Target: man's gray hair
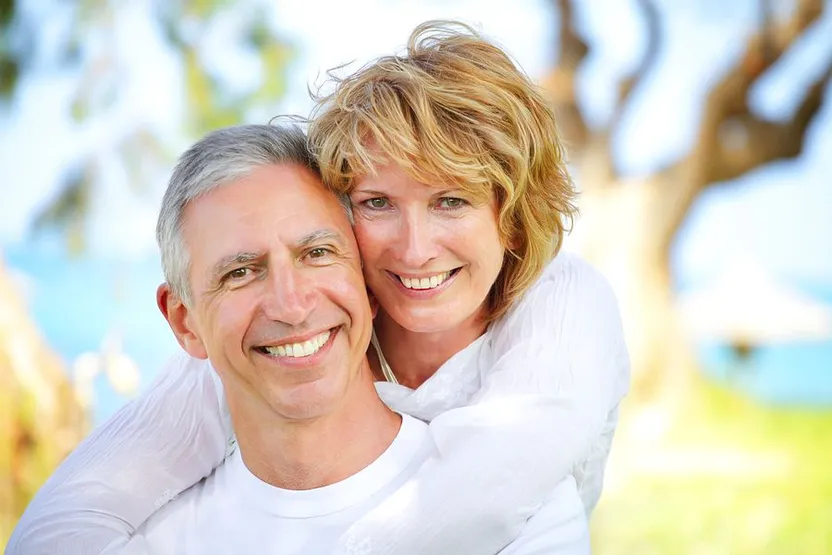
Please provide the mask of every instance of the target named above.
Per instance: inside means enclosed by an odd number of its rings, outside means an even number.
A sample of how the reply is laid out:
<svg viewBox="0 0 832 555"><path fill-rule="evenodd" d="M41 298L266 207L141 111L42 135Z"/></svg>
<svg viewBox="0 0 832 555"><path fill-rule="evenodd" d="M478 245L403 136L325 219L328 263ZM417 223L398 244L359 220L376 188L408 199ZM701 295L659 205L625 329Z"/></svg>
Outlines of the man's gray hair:
<svg viewBox="0 0 832 555"><path fill-rule="evenodd" d="M190 259L182 234L183 216L187 205L194 200L220 186L242 178L260 166L278 164L295 164L308 169L320 176L318 165L310 149L304 132L296 125L241 125L213 131L189 148L180 158L174 170L163 198L156 231L156 235L160 250L164 276L173 293L190 307L192 299L189 281Z"/></svg>

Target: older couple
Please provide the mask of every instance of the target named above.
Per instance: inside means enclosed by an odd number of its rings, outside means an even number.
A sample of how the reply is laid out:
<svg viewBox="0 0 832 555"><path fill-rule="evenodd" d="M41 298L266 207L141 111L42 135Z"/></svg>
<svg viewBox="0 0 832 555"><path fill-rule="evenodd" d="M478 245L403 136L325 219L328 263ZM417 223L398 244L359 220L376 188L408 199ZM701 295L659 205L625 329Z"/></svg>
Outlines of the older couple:
<svg viewBox="0 0 832 555"><path fill-rule="evenodd" d="M628 387L628 363L615 298L605 280L580 259L557 252L574 211L573 192L550 106L503 52L467 27L429 22L415 30L403 55L382 58L339 83L332 96L321 99L307 137L291 126L245 126L214 131L187 151L177 165L164 198L157 231L166 280L156 301L186 354L176 357L149 391L95 431L59 469L32 502L7 548L7 554L170 553L461 553L588 554L587 516L597 502L620 403Z"/></svg>

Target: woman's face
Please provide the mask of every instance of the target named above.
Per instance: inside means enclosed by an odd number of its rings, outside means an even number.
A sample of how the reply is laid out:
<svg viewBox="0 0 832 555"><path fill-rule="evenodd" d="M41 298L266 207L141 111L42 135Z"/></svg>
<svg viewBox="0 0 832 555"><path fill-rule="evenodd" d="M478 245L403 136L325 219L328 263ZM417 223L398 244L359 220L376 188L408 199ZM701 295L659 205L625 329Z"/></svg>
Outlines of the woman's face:
<svg viewBox="0 0 832 555"><path fill-rule="evenodd" d="M397 164L388 164L377 168L377 173L359 180L350 196L355 220L355 232L363 261L366 282L385 312L402 327L411 331L425 333L451 330L463 322L483 314L486 298L502 267L504 249L498 232L496 201L492 198L485 204L477 203L463 190L438 184L424 184L412 178Z"/></svg>

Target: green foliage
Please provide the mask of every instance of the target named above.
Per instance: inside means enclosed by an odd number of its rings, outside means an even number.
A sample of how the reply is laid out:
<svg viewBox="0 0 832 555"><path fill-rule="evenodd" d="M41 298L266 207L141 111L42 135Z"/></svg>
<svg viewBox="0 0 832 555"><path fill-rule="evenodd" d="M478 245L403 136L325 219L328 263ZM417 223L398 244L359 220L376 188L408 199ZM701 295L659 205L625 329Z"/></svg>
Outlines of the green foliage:
<svg viewBox="0 0 832 555"><path fill-rule="evenodd" d="M705 554L760 555L812 555L832 552L832 454L832 413L800 409L763 407L732 392L700 381L686 401L682 417L671 430L666 444L655 452L636 448L637 456L656 463L657 471L633 474L623 486L608 488L593 518L593 552L599 555ZM691 458L696 457L711 468L696 468L697 464L689 463L680 469L662 468L662 454L675 453ZM615 444L615 450L628 448L625 440Z"/></svg>
<svg viewBox="0 0 832 555"><path fill-rule="evenodd" d="M185 39L181 32L173 32L175 44L179 45L184 66L185 80L188 99L187 132L196 137L214 129L243 122L247 111L259 107L270 108L285 92L285 69L293 52L289 46L280 40L266 24L267 16L265 11L256 7L248 13L246 29L240 36L239 46L244 46L255 53L260 63L260 83L254 89L242 92L234 92L228 81L210 70L210 62L200 50L198 41ZM215 1L201 3L219 11L228 2ZM192 6L184 15L205 14L205 6L198 10ZM210 23L210 19L204 19L202 23L203 27Z"/></svg>
<svg viewBox="0 0 832 555"><path fill-rule="evenodd" d="M187 143L214 128L243 123L250 113L269 113L285 91L285 70L293 50L277 37L268 23L269 2L262 0L231 1L227 0L179 0L153 4L151 15L168 44L170 53L180 62L182 86L162 82L172 90L183 90L185 95L179 130ZM126 5L105 0L81 0L72 3L66 33L55 42L58 52L51 53L57 65L47 69L64 72L77 68L79 78L67 115L78 125L106 117L127 93L122 76L126 68L120 67L115 44L119 30L119 11ZM64 178L65 187L41 212L32 228L35 233L48 229L56 229L64 233L72 252L83 248L85 221L97 188L103 186L95 170L99 153L91 152L84 155L81 171ZM135 130L118 131L116 154L128 173L131 186L138 195L147 190L146 183L159 180L152 170L169 168L182 143L176 141L176 151L166 145L171 137L163 137L155 130L139 125ZM227 49L255 55L260 64L260 80L251 90L242 90L212 64L205 47L204 37L218 22L230 18L242 21L242 27L230 40ZM13 25L32 42L37 43L39 22L20 20L19 5L10 0L0 0L0 27L4 32L0 45L0 98L8 98L15 94L22 75L31 70L27 63L32 49L12 48L7 32Z"/></svg>
<svg viewBox="0 0 832 555"><path fill-rule="evenodd" d="M7 56L5 52L0 52L0 99L8 98L12 94L17 82L19 74L19 66L16 60Z"/></svg>
<svg viewBox="0 0 832 555"><path fill-rule="evenodd" d="M11 21L13 17L15 10L15 0L0 0L0 29L5 30Z"/></svg>
<svg viewBox="0 0 832 555"><path fill-rule="evenodd" d="M0 260L0 371L0 546L5 544L17 519L38 489L65 455L88 431L88 422L85 408L80 405L59 360L43 342L26 313L25 305L19 300L17 291L8 277Z"/></svg>
<svg viewBox="0 0 832 555"><path fill-rule="evenodd" d="M0 0L0 100L7 98L11 95L16 85L19 74L19 61L12 50L10 37L13 18L16 8L14 0Z"/></svg>
<svg viewBox="0 0 832 555"><path fill-rule="evenodd" d="M200 19L205 19L210 17L217 12L224 8L231 6L234 3L229 0L192 0L188 2L184 2L184 12Z"/></svg>
<svg viewBox="0 0 832 555"><path fill-rule="evenodd" d="M49 229L58 229L64 231L69 251L73 254L79 254L84 248L85 215L88 211L91 198L91 183L90 168L70 176L68 181L56 197L45 205L35 218L32 225L33 232L37 233Z"/></svg>

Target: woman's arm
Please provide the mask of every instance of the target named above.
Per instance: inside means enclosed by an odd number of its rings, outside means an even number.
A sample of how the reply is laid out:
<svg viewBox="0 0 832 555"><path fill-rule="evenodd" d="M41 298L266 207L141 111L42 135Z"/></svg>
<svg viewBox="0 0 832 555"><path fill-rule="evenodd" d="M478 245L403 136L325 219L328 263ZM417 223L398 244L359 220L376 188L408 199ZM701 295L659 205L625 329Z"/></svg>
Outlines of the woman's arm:
<svg viewBox="0 0 832 555"><path fill-rule="evenodd" d="M189 357L183 353L174 356L147 392L127 404L115 415L94 430L66 459L36 495L21 518L6 548L6 555L95 555L103 552L116 553L109 547L126 543L132 533L155 511L175 496L209 474L224 458L229 442L230 422L222 409L222 391L208 362Z"/></svg>
<svg viewBox="0 0 832 555"><path fill-rule="evenodd" d="M482 387L468 407L450 410L434 419L430 427L439 455L429 461L410 482L360 521L344 536L345 553L361 553L357 545L373 554L496 553L517 537L528 519L542 506L544 500L578 463L592 455L593 444L600 438L628 386L629 366L616 299L606 280L587 264L567 254L564 260L555 261L521 303L489 332L493 357L489 368L483 368Z"/></svg>
<svg viewBox="0 0 832 555"><path fill-rule="evenodd" d="M498 555L591 555L588 521L579 496L574 478L569 476L558 484L541 509L536 512L528 521L517 539L516 539Z"/></svg>

